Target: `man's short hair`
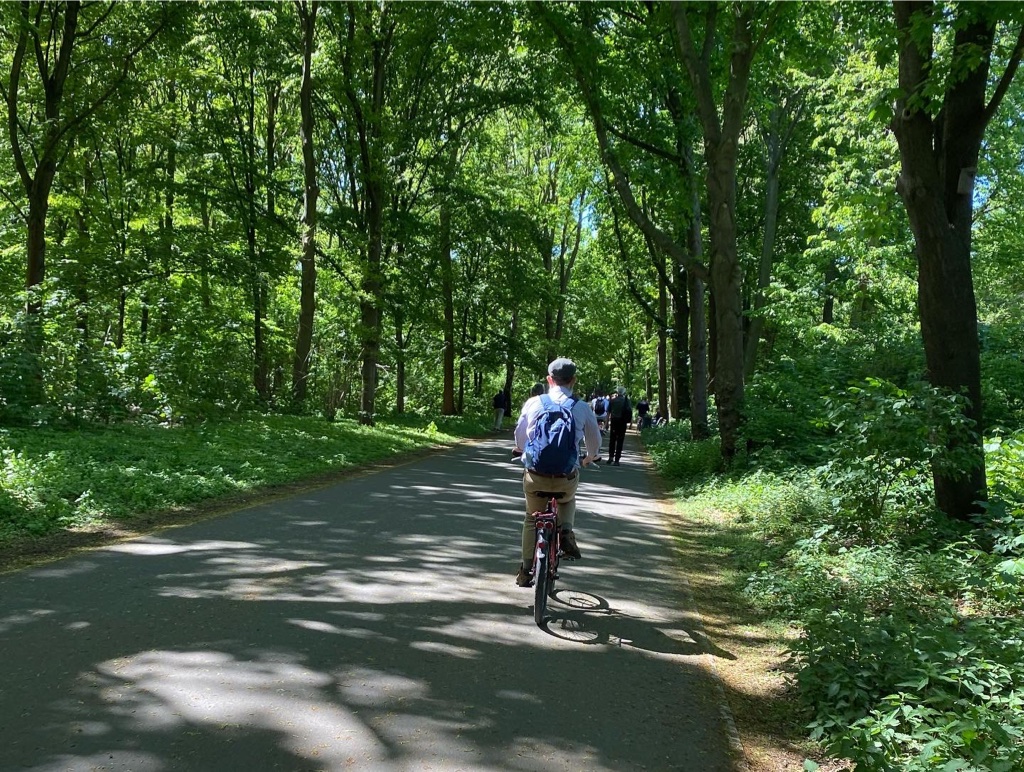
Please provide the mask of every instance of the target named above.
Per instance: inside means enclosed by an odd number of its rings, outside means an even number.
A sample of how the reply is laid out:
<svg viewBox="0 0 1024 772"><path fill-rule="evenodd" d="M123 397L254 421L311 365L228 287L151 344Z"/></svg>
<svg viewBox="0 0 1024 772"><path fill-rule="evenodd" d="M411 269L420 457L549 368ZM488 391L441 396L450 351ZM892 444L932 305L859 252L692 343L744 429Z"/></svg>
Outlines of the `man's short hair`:
<svg viewBox="0 0 1024 772"><path fill-rule="evenodd" d="M560 357L551 362L548 367L548 373L557 384L562 385L567 385L575 378L576 372L576 365L572 360Z"/></svg>

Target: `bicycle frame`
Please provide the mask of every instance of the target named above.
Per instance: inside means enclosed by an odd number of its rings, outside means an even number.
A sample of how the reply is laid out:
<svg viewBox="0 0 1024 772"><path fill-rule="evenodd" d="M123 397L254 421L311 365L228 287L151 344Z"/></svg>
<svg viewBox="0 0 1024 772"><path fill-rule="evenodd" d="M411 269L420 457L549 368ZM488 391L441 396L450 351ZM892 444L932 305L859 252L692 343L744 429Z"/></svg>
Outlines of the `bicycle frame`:
<svg viewBox="0 0 1024 772"><path fill-rule="evenodd" d="M536 538L533 567L535 593L534 614L537 625L542 626L544 622L548 597L554 592L554 583L558 576L557 571L560 553L560 534L557 525L558 504L556 498L550 497L546 512L535 514L535 524Z"/></svg>

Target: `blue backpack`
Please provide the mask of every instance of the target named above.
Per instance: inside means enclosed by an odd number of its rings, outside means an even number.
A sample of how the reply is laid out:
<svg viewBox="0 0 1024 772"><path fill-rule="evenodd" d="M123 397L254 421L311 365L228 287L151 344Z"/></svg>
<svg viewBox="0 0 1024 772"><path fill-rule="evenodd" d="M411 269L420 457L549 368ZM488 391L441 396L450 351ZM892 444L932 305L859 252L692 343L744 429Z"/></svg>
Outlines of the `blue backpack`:
<svg viewBox="0 0 1024 772"><path fill-rule="evenodd" d="M555 402L547 395L539 395L544 413L538 419L535 425L533 434L527 439L522 458L527 469L549 475L568 475L576 468L578 461L578 445L576 439L576 426L572 408L576 401L571 399L560 404Z"/></svg>

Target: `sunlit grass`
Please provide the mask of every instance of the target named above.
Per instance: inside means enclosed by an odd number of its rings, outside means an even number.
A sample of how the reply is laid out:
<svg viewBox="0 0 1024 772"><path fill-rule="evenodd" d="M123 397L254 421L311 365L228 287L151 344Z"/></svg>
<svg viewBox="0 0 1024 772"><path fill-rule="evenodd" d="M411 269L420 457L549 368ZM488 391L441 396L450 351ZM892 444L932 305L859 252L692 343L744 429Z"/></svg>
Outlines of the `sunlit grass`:
<svg viewBox="0 0 1024 772"><path fill-rule="evenodd" d="M253 415L232 420L189 426L122 425L67 429L33 427L0 429L0 544L22 536L44 535L62 529L79 527L161 510L182 508L225 495L255 491L385 460L406 452L455 442L461 437L483 434L484 427L472 419L446 419L437 423L411 417L367 427L346 419L331 423L311 417Z"/></svg>

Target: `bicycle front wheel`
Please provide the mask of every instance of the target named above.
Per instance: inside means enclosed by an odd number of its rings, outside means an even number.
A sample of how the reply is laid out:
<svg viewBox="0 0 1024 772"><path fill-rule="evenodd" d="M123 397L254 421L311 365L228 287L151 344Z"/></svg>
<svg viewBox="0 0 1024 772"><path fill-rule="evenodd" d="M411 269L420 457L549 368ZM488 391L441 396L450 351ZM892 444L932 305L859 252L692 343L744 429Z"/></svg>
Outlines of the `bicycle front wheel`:
<svg viewBox="0 0 1024 772"><path fill-rule="evenodd" d="M536 624L542 627L546 616L546 609L550 582L547 555L538 558L536 562L534 579L535 593L534 615Z"/></svg>

